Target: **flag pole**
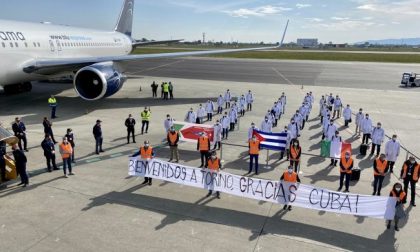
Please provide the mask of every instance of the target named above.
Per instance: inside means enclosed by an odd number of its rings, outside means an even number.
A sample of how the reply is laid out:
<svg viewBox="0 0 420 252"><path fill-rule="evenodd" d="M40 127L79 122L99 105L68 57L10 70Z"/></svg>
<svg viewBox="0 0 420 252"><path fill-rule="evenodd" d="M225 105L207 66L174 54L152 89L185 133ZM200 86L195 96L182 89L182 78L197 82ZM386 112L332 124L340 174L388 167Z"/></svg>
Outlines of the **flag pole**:
<svg viewBox="0 0 420 252"><path fill-rule="evenodd" d="M271 168L268 163L269 163L269 149L267 149L266 165L265 164L264 169L271 169Z"/></svg>

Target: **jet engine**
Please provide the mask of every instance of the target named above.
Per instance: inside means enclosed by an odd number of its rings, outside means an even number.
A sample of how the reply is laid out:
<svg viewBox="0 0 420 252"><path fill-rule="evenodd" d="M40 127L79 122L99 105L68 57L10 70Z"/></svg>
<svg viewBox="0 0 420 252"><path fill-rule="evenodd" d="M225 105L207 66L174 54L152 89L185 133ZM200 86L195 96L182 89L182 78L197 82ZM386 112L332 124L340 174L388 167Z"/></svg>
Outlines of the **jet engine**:
<svg viewBox="0 0 420 252"><path fill-rule="evenodd" d="M121 73L121 71L112 63L103 63L99 64L96 64L82 68L75 74L74 79L74 88L78 95L82 98L89 101L97 100L109 97L113 95L119 91L122 87L126 79Z"/></svg>

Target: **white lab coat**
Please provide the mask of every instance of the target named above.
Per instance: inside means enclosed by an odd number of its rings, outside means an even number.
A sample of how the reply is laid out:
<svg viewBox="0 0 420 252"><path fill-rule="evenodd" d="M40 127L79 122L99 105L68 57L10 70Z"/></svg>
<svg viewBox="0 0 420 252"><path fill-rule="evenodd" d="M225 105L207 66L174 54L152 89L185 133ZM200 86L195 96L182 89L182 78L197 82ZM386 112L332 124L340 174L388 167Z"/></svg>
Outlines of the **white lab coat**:
<svg viewBox="0 0 420 252"><path fill-rule="evenodd" d="M212 114L214 110L214 106L213 102L209 101L211 102L207 102L206 105L206 111L209 115L210 113Z"/></svg>
<svg viewBox="0 0 420 252"><path fill-rule="evenodd" d="M197 116L195 112L191 111L189 111L188 113L187 111L186 120L187 122L192 123L196 123L196 120Z"/></svg>
<svg viewBox="0 0 420 252"><path fill-rule="evenodd" d="M206 112L204 108L202 107L201 107L197 110L197 114L198 118L204 118L206 116Z"/></svg>
<svg viewBox="0 0 420 252"><path fill-rule="evenodd" d="M282 133L287 133L286 140L286 149L289 149L290 148L290 144L292 137L291 139L291 135L289 131L284 130Z"/></svg>
<svg viewBox="0 0 420 252"><path fill-rule="evenodd" d="M271 122L268 120L267 122L264 120L261 125L261 131L269 133L273 132L272 131L272 122Z"/></svg>
<svg viewBox="0 0 420 252"><path fill-rule="evenodd" d="M271 112L266 112L268 113L264 116L267 117L269 122L272 124L274 122L274 118Z"/></svg>
<svg viewBox="0 0 420 252"><path fill-rule="evenodd" d="M342 103L340 98L336 99L335 98L334 105L334 110L339 110L341 108L342 104Z"/></svg>
<svg viewBox="0 0 420 252"><path fill-rule="evenodd" d="M171 117L168 121L168 119L164 120L164 124L165 132L168 132L171 127L173 126L174 122L174 121Z"/></svg>
<svg viewBox="0 0 420 252"><path fill-rule="evenodd" d="M305 106L307 105L302 105L299 110L299 112L302 116L302 117L306 119L306 116L309 115L309 107Z"/></svg>
<svg viewBox="0 0 420 252"><path fill-rule="evenodd" d="M365 118L361 120L361 130L363 133L364 134L371 134L372 132L372 125L373 127L372 120L370 118L366 119L366 116Z"/></svg>
<svg viewBox="0 0 420 252"><path fill-rule="evenodd" d="M324 116L322 124L323 128L323 132L325 136L326 134L326 130L328 126L330 123L330 119L326 116Z"/></svg>
<svg viewBox="0 0 420 252"><path fill-rule="evenodd" d="M281 111L277 103L276 105L272 107L272 109L275 113L275 119L279 119L279 118L281 114L280 110Z"/></svg>
<svg viewBox="0 0 420 252"><path fill-rule="evenodd" d="M395 141L395 142L391 139L386 143L385 148L386 160L388 161L395 162L400 153L400 145L399 141Z"/></svg>
<svg viewBox="0 0 420 252"><path fill-rule="evenodd" d="M230 127L230 118L227 116L223 116L221 119L222 128L227 129Z"/></svg>
<svg viewBox="0 0 420 252"><path fill-rule="evenodd" d="M241 97L239 102L241 110L244 110L242 109L246 108L247 102L245 97L243 97L245 96Z"/></svg>
<svg viewBox="0 0 420 252"><path fill-rule="evenodd" d="M251 104L250 103L252 104L254 101L254 97L252 93L248 93L246 96L246 100L247 104Z"/></svg>
<svg viewBox="0 0 420 252"><path fill-rule="evenodd" d="M226 102L230 102L231 100L231 93L230 92L226 92L224 96L224 101Z"/></svg>
<svg viewBox="0 0 420 252"><path fill-rule="evenodd" d="M214 141L221 141L222 139L222 126L219 122L219 124L215 124L214 127Z"/></svg>
<svg viewBox="0 0 420 252"><path fill-rule="evenodd" d="M359 113L356 114L356 118L355 120L356 126L357 124L360 128L361 127L361 123L364 118L365 118L364 114L359 112Z"/></svg>
<svg viewBox="0 0 420 252"><path fill-rule="evenodd" d="M334 159L338 159L341 158L342 142L341 136L336 136L334 135L331 139L330 156L330 157Z"/></svg>
<svg viewBox="0 0 420 252"><path fill-rule="evenodd" d="M218 107L222 107L224 103L224 101L223 97L219 96L217 101Z"/></svg>
<svg viewBox="0 0 420 252"><path fill-rule="evenodd" d="M288 131L290 134L291 139L293 139L297 138L299 134L299 129L300 131L298 124L295 122L294 124L290 123L288 125Z"/></svg>
<svg viewBox="0 0 420 252"><path fill-rule="evenodd" d="M383 128L382 127L380 128L375 127L372 132L372 143L377 145L381 145L384 139L385 133Z"/></svg>
<svg viewBox="0 0 420 252"><path fill-rule="evenodd" d="M336 130L337 132L337 127L334 123L333 125L328 125L326 128L325 132L324 132L326 137L330 142L335 135Z"/></svg>
<svg viewBox="0 0 420 252"><path fill-rule="evenodd" d="M345 120L350 120L352 115L352 113L351 108L347 108L347 106L343 111L343 116Z"/></svg>
<svg viewBox="0 0 420 252"><path fill-rule="evenodd" d="M229 113L230 123L235 123L238 117L237 111L235 109L231 109Z"/></svg>
<svg viewBox="0 0 420 252"><path fill-rule="evenodd" d="M253 134L254 129L255 130L259 130L258 129L257 127L250 127L248 131L248 140L252 138Z"/></svg>
<svg viewBox="0 0 420 252"><path fill-rule="evenodd" d="M296 113L293 117L293 118L296 123L298 123L299 126L301 126L303 122L303 117L299 112L297 115Z"/></svg>

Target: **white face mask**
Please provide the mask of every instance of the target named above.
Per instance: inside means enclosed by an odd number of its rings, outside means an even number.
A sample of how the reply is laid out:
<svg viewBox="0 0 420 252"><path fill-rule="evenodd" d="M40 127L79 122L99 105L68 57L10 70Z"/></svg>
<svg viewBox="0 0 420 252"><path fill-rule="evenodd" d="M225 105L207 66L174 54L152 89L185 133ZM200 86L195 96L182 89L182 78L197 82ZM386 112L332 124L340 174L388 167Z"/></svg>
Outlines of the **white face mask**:
<svg viewBox="0 0 420 252"><path fill-rule="evenodd" d="M411 164L414 164L416 162L414 161L410 161Z"/></svg>
<svg viewBox="0 0 420 252"><path fill-rule="evenodd" d="M399 192L401 191L401 188L395 188L396 191Z"/></svg>
<svg viewBox="0 0 420 252"><path fill-rule="evenodd" d="M288 169L288 173L290 174L293 173L293 169Z"/></svg>
<svg viewBox="0 0 420 252"><path fill-rule="evenodd" d="M294 143L294 146L298 146L298 143Z"/></svg>
<svg viewBox="0 0 420 252"><path fill-rule="evenodd" d="M396 138L391 139L395 142L396 140Z"/></svg>
<svg viewBox="0 0 420 252"><path fill-rule="evenodd" d="M144 144L145 148L149 147L149 144L145 144L145 146Z"/></svg>

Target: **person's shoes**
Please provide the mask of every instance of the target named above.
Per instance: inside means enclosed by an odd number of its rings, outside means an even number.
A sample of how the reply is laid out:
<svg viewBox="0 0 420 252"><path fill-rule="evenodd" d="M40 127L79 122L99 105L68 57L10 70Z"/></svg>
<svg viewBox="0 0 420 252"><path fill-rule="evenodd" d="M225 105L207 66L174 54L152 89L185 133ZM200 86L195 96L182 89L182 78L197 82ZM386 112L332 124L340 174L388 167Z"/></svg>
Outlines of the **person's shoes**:
<svg viewBox="0 0 420 252"><path fill-rule="evenodd" d="M349 190L347 189L343 192L345 193L349 193Z"/></svg>
<svg viewBox="0 0 420 252"><path fill-rule="evenodd" d="M287 210L287 205L284 205L283 210Z"/></svg>
<svg viewBox="0 0 420 252"><path fill-rule="evenodd" d="M99 155L101 153L97 152L96 151L96 155Z"/></svg>
<svg viewBox="0 0 420 252"><path fill-rule="evenodd" d="M61 170L59 168L55 168L52 170Z"/></svg>
<svg viewBox="0 0 420 252"><path fill-rule="evenodd" d="M377 196L381 196L380 191L379 193L378 191Z"/></svg>
<svg viewBox="0 0 420 252"><path fill-rule="evenodd" d="M148 184L150 187L152 185L152 181L149 181Z"/></svg>
<svg viewBox="0 0 420 252"><path fill-rule="evenodd" d="M71 176L75 175L75 174L71 172L71 173L68 174L71 175L73 175Z"/></svg>
<svg viewBox="0 0 420 252"><path fill-rule="evenodd" d="M47 169L47 171L51 173L53 171L51 169Z"/></svg>
<svg viewBox="0 0 420 252"><path fill-rule="evenodd" d="M71 162L75 164L76 162L77 161L73 161Z"/></svg>
<svg viewBox="0 0 420 252"><path fill-rule="evenodd" d="M256 171L255 175L259 175L258 171L257 173Z"/></svg>
<svg viewBox="0 0 420 252"><path fill-rule="evenodd" d="M142 185L147 184L149 182L146 180L144 181L143 181Z"/></svg>
<svg viewBox="0 0 420 252"><path fill-rule="evenodd" d="M176 160L175 163L179 163L179 160Z"/></svg>
<svg viewBox="0 0 420 252"><path fill-rule="evenodd" d="M373 153L368 154L371 156L372 156L375 154Z"/></svg>
<svg viewBox="0 0 420 252"><path fill-rule="evenodd" d="M389 173L393 173L393 170L390 170Z"/></svg>
<svg viewBox="0 0 420 252"><path fill-rule="evenodd" d="M25 183L19 183L17 186L23 185Z"/></svg>
<svg viewBox="0 0 420 252"><path fill-rule="evenodd" d="M203 168L204 165L202 163L199 167L199 168Z"/></svg>
<svg viewBox="0 0 420 252"><path fill-rule="evenodd" d="M142 131L141 135L145 134L143 133Z"/></svg>
<svg viewBox="0 0 420 252"><path fill-rule="evenodd" d="M148 131L144 132L147 134L148 134Z"/></svg>
<svg viewBox="0 0 420 252"><path fill-rule="evenodd" d="M127 142L127 144L130 144L130 142Z"/></svg>
<svg viewBox="0 0 420 252"><path fill-rule="evenodd" d="M336 190L339 191L343 190L342 189L342 187L340 187Z"/></svg>
<svg viewBox="0 0 420 252"><path fill-rule="evenodd" d="M106 151L103 150L98 151L102 153Z"/></svg>
<svg viewBox="0 0 420 252"><path fill-rule="evenodd" d="M387 229L390 229L391 225L391 223L388 223L387 225Z"/></svg>
<svg viewBox="0 0 420 252"><path fill-rule="evenodd" d="M217 193L216 197L218 198L216 199L220 199L220 193Z"/></svg>
<svg viewBox="0 0 420 252"><path fill-rule="evenodd" d="M168 162L172 162L172 159L169 159Z"/></svg>
<svg viewBox="0 0 420 252"><path fill-rule="evenodd" d="M396 225L395 227L395 231L399 231L399 229Z"/></svg>
<svg viewBox="0 0 420 252"><path fill-rule="evenodd" d="M68 178L68 175L66 174L65 173L64 178Z"/></svg>
<svg viewBox="0 0 420 252"><path fill-rule="evenodd" d="M416 206L415 202L411 202L411 204L413 207L417 207Z"/></svg>
<svg viewBox="0 0 420 252"><path fill-rule="evenodd" d="M133 143L136 143L136 141L133 141Z"/></svg>
<svg viewBox="0 0 420 252"><path fill-rule="evenodd" d="M335 168L337 165L337 163L334 163Z"/></svg>
<svg viewBox="0 0 420 252"><path fill-rule="evenodd" d="M22 188L23 186L23 188L27 187L28 184L23 184Z"/></svg>
<svg viewBox="0 0 420 252"><path fill-rule="evenodd" d="M374 192L373 191L372 196L375 196L376 194L376 192Z"/></svg>
<svg viewBox="0 0 420 252"><path fill-rule="evenodd" d="M292 206L288 206L288 211L291 211L292 210Z"/></svg>
<svg viewBox="0 0 420 252"><path fill-rule="evenodd" d="M209 193L205 196L207 197L210 197L212 193L211 192L207 192Z"/></svg>

